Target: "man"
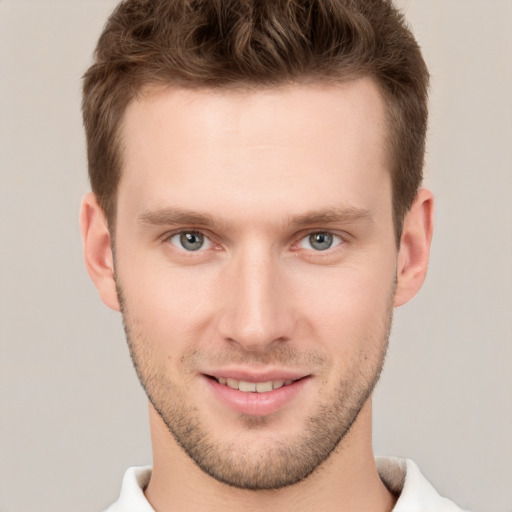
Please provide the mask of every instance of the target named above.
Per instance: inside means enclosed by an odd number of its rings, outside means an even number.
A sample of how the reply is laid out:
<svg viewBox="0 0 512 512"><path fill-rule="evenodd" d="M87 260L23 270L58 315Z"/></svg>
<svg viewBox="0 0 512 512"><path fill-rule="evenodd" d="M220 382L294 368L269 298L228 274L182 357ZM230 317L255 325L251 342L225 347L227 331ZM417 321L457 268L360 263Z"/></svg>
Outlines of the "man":
<svg viewBox="0 0 512 512"><path fill-rule="evenodd" d="M87 269L106 305L122 312L130 353L148 398L154 467L128 469L119 500L109 512L250 510L383 511L455 511L460 509L432 489L411 460L374 459L371 442L371 396L386 354L393 308L408 302L420 288L425 277L432 234L433 196L421 186L427 116L428 73L415 40L391 2L380 0L222 0L126 0L112 14L99 41L94 63L85 75L83 108L92 192L83 201L81 220Z"/></svg>

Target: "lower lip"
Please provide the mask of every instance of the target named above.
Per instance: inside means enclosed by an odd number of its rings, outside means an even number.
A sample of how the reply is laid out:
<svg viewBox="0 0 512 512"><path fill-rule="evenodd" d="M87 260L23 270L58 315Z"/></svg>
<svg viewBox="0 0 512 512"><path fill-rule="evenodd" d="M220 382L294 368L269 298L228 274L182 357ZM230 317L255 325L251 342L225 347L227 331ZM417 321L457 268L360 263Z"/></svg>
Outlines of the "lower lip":
<svg viewBox="0 0 512 512"><path fill-rule="evenodd" d="M242 414L257 416L265 416L276 412L292 401L300 392L309 379L308 377L293 382L293 383L271 391L262 393L252 392L243 392L220 383L213 379L205 376L205 378L210 388L218 399L231 409Z"/></svg>

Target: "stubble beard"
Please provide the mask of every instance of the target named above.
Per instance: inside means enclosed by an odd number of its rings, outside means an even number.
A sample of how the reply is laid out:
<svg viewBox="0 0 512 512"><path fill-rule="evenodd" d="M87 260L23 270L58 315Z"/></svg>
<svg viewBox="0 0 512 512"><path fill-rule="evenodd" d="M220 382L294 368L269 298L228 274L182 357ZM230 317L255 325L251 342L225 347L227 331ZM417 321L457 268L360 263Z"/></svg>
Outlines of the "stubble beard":
<svg viewBox="0 0 512 512"><path fill-rule="evenodd" d="M381 326L380 332L366 346L372 346L373 354L361 354L359 360L363 365L341 378L331 396L323 400L307 419L302 434L284 439L274 439L262 449L251 450L251 446L239 446L235 443L220 442L209 433L208 426L202 423L199 410L191 405L183 389L170 379L151 351L151 344L132 322L121 289L118 284L118 294L128 346L136 372L149 400L176 441L190 458L206 473L218 481L240 489L251 490L269 490L278 489L298 483L306 478L324 463L334 451L343 447L343 441L372 392L379 379L386 355L392 320L392 300L383 319L379 319ZM320 356L299 354L287 347L283 347L263 356L264 362L303 361L312 358L318 362ZM270 419L246 415L241 417L242 428L249 430L263 429ZM253 355L246 354L236 354L237 361L256 362ZM190 362L198 354L192 353L189 358ZM185 363L186 357L180 361Z"/></svg>

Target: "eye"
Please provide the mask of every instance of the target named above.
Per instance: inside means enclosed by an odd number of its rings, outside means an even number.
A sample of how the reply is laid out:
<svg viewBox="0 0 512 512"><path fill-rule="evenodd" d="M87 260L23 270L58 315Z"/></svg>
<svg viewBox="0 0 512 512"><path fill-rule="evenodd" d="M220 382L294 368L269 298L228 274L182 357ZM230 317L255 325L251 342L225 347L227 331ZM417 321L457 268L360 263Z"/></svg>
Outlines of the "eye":
<svg viewBox="0 0 512 512"><path fill-rule="evenodd" d="M203 234L199 232L195 231L182 231L175 234L169 238L170 243L179 249L191 252L195 251L204 250L210 248L212 244L210 240Z"/></svg>
<svg viewBox="0 0 512 512"><path fill-rule="evenodd" d="M341 244L343 242L341 238L333 233L327 232L316 232L310 234L304 238L299 242L299 247L303 249L313 250L318 251L324 251Z"/></svg>

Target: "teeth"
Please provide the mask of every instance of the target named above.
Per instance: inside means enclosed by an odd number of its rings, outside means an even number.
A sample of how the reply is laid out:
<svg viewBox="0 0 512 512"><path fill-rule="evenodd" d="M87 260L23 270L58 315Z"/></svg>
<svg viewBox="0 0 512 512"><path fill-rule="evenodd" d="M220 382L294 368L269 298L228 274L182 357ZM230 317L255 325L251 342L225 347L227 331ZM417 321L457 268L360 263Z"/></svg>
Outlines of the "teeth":
<svg viewBox="0 0 512 512"><path fill-rule="evenodd" d="M240 381L239 384L238 388L240 391L247 392L256 392L256 383L252 383L243 381Z"/></svg>
<svg viewBox="0 0 512 512"><path fill-rule="evenodd" d="M229 378L227 380L227 386L234 389L239 389L239 381Z"/></svg>
<svg viewBox="0 0 512 512"><path fill-rule="evenodd" d="M230 388L239 390L243 392L252 392L263 393L271 391L293 383L293 380L283 380L271 381L256 383L244 381L239 381L234 379L228 378L224 378L220 377L216 380L221 384L226 385Z"/></svg>
<svg viewBox="0 0 512 512"><path fill-rule="evenodd" d="M262 393L271 391L273 388L273 384L270 380L269 382L259 383L258 382L255 386L255 390L259 393Z"/></svg>

